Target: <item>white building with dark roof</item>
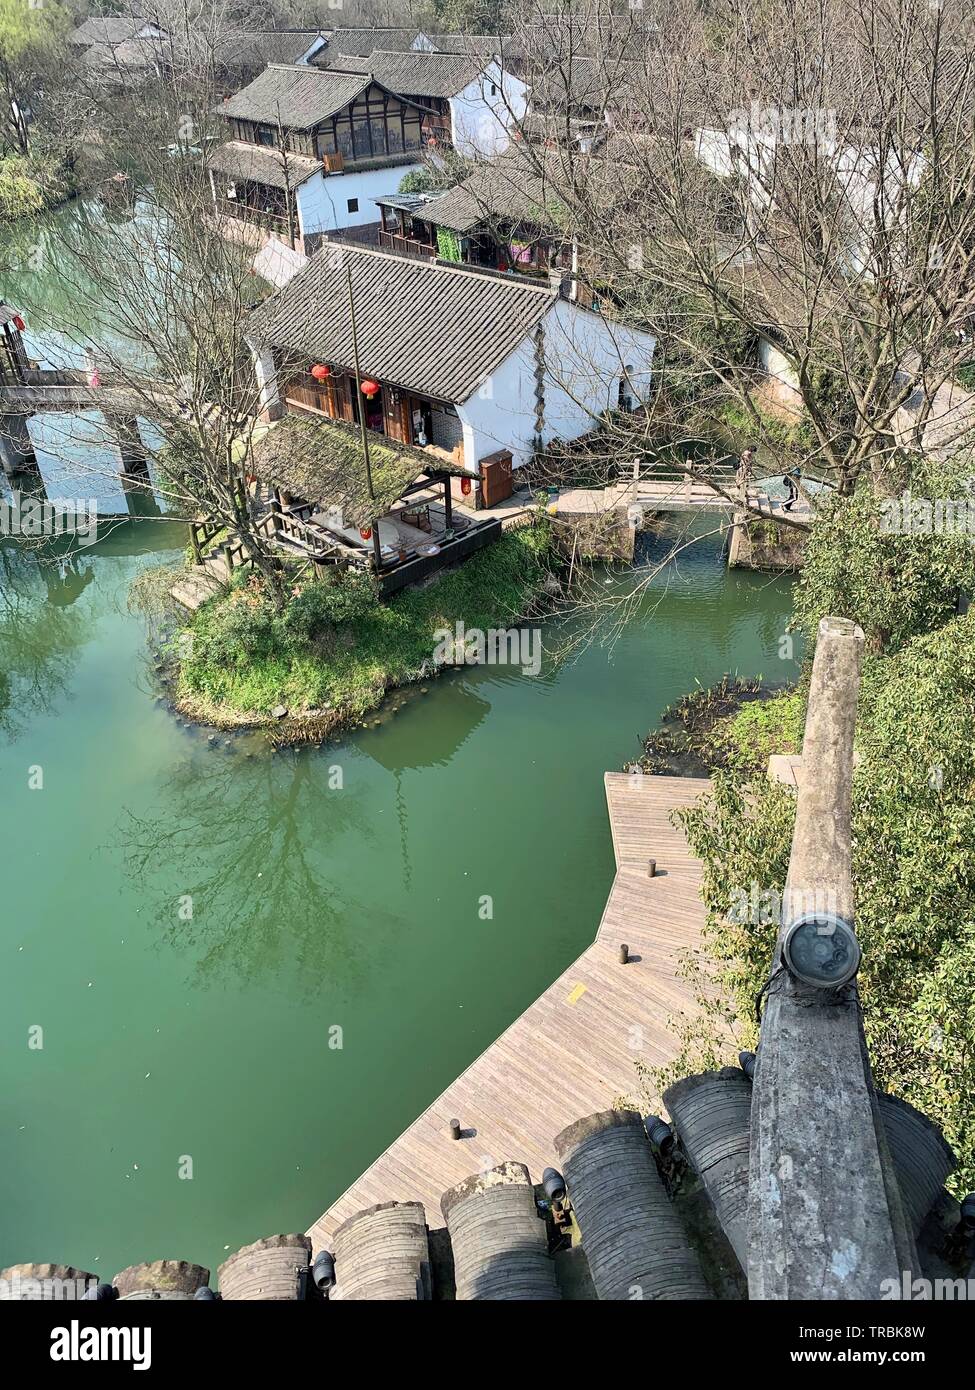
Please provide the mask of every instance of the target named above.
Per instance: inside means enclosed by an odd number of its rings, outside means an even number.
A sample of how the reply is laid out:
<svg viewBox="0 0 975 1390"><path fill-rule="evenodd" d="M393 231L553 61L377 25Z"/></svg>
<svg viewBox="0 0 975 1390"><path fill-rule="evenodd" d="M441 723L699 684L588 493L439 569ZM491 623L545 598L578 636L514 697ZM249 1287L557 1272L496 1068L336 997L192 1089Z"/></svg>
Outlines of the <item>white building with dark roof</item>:
<svg viewBox="0 0 975 1390"><path fill-rule="evenodd" d="M367 74L321 70L309 65L273 65L217 110L232 138L207 156L217 214L287 239L305 251L313 249L322 234L380 222L376 196L394 192L405 173L418 168L429 137L430 108L402 97Z"/></svg>
<svg viewBox="0 0 975 1390"><path fill-rule="evenodd" d="M329 243L254 315L249 335L268 414L278 416L286 409L311 412L352 423L364 409L366 427L404 444L426 448L476 477L503 452L515 469L526 463L537 445L576 438L595 428L604 412L648 397L655 339L566 300L550 285ZM356 389L357 374L378 388L365 400ZM312 367L328 367L325 379L315 379ZM353 341L349 284L356 318Z"/></svg>
<svg viewBox="0 0 975 1390"><path fill-rule="evenodd" d="M462 156L485 159L503 152L511 142L511 131L525 116L529 91L523 80L505 69L497 57L458 52L444 53L424 51L403 52L375 50L363 58L332 59L332 71L358 71L369 73L391 90L434 110L440 137Z"/></svg>

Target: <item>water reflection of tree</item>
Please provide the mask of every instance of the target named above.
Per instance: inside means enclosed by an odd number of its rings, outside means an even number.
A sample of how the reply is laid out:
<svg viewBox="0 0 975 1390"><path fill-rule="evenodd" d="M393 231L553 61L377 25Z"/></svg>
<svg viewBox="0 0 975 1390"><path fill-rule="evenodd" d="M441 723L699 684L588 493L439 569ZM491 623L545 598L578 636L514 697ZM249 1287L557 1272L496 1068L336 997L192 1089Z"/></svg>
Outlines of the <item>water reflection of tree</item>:
<svg viewBox="0 0 975 1390"><path fill-rule="evenodd" d="M45 586L36 556L15 544L0 545L0 730L11 740L19 735L28 719L50 711L58 697L64 693L78 657L90 634L85 613L71 606L88 582L83 567L66 558L64 575L59 567L44 566Z"/></svg>
<svg viewBox="0 0 975 1390"><path fill-rule="evenodd" d="M179 951L196 956L195 979L204 985L231 974L247 983L289 971L289 987L307 999L328 983L353 987L370 973L370 960L384 938L398 927L400 919L369 904L368 919L347 868L348 858L329 852L334 841L350 832L361 839L372 838L368 821L350 790L329 790L329 755L259 753L249 760L240 753L203 748L179 766L164 786L159 813L143 818L130 813L120 829L119 843L130 871L145 884L158 884L145 898L155 902L155 919L164 941ZM192 919L182 920L178 908L185 894L192 900Z"/></svg>

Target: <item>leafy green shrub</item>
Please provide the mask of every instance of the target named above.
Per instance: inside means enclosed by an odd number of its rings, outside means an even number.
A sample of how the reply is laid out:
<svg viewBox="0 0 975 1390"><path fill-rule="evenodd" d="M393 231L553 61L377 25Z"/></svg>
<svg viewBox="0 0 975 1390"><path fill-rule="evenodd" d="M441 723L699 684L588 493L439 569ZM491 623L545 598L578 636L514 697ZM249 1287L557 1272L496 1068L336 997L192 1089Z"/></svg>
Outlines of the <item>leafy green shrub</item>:
<svg viewBox="0 0 975 1390"><path fill-rule="evenodd" d="M206 606L196 624L192 661L217 667L241 668L254 660L269 657L275 648L276 626L274 608L264 597L242 590L221 601Z"/></svg>
<svg viewBox="0 0 975 1390"><path fill-rule="evenodd" d="M0 221L12 221L34 215L62 200L68 192L68 184L63 168L52 157L30 156L11 153L0 158Z"/></svg>
<svg viewBox="0 0 975 1390"><path fill-rule="evenodd" d="M832 496L822 501L806 546L804 565L794 596L794 621L812 644L820 619L827 614L852 618L862 626L873 650L895 651L914 636L936 629L953 615L959 588L970 593L975 585L975 549L969 536L958 534L888 534L882 529L890 503L876 496L867 479L851 498ZM963 496L961 480L951 468L917 464L910 484L914 497L953 498Z"/></svg>
<svg viewBox="0 0 975 1390"><path fill-rule="evenodd" d="M30 163L24 156L8 155L0 160L0 220L10 221L36 214L43 210L45 203L43 191L31 169Z"/></svg>
<svg viewBox="0 0 975 1390"><path fill-rule="evenodd" d="M365 572L349 571L339 580L329 580L305 585L289 602L282 617L285 628L300 639L312 642L331 627L349 623L365 617L378 601L378 590L372 577Z"/></svg>
<svg viewBox="0 0 975 1390"><path fill-rule="evenodd" d="M546 519L509 533L456 568L443 573L434 585L405 590L386 602L378 602L372 580L351 571L341 581L304 584L280 615L258 594L251 578L239 579L228 597L215 599L198 610L190 626L195 638L191 656L181 664L181 686L208 715L267 713L281 702L296 712L329 704L351 716L375 707L388 688L416 678L424 663L433 658L437 630L460 621L487 630L526 615L545 578L551 541L551 526Z"/></svg>

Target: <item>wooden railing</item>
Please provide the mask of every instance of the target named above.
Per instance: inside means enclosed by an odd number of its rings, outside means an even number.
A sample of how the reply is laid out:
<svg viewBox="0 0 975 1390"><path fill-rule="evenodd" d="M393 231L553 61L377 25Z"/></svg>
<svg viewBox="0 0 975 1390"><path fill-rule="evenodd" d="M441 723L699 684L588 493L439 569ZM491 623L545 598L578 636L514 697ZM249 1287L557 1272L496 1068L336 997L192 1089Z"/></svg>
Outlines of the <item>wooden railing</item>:
<svg viewBox="0 0 975 1390"><path fill-rule="evenodd" d="M325 527L311 519L312 507L303 508L272 509L262 521L259 528L268 539L284 541L300 548L316 561L326 563L350 563L361 568L375 568L375 554L371 544L358 547L343 540ZM454 558L461 558L455 553L460 546L466 554L474 534L489 530L494 524L494 519L480 523L457 517L449 535L430 534L430 542L437 544L443 553ZM424 556L415 545L404 545L397 555L386 559L383 566L384 574L421 560L429 568L435 568L439 557ZM440 564L450 561L439 560Z"/></svg>
<svg viewBox="0 0 975 1390"><path fill-rule="evenodd" d="M195 564L201 565L207 557L206 550L226 528L211 517L189 522L190 542ZM222 553L230 571L250 558L246 542L242 536L235 534L228 534L218 547Z"/></svg>
<svg viewBox="0 0 975 1390"><path fill-rule="evenodd" d="M378 240L380 248L408 257L434 259L437 255L437 248L431 244L415 239L405 237L399 234L379 229L378 234Z"/></svg>
<svg viewBox="0 0 975 1390"><path fill-rule="evenodd" d="M286 214L266 211L236 200L224 199L219 203L219 209L222 214L253 225L280 232L288 232L288 219Z"/></svg>
<svg viewBox="0 0 975 1390"><path fill-rule="evenodd" d="M288 542L301 548L313 559L326 563L351 562L366 568L372 555L346 543L325 528L311 519L311 507L285 510L273 507L258 525L258 530L269 539Z"/></svg>
<svg viewBox="0 0 975 1390"><path fill-rule="evenodd" d="M197 565L202 564L206 547L213 541L223 528L213 520L204 518L189 523L190 542L194 560Z"/></svg>

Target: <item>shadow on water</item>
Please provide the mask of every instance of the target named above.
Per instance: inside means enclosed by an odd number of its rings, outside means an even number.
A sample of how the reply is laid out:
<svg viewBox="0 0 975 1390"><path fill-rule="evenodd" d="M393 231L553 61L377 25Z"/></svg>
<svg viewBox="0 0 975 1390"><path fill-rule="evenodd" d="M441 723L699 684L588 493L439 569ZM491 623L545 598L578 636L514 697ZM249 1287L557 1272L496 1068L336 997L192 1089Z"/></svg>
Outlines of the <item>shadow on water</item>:
<svg viewBox="0 0 975 1390"><path fill-rule="evenodd" d="M370 969L372 947L397 920L391 913L371 938L359 932L360 907L353 884L343 877L336 843L349 834L366 845L374 838L366 815L357 800L337 794L344 768L324 757L292 752L256 755L198 745L157 791L164 812L158 815L125 814L115 829L114 844L123 856L127 871L144 885L146 903L154 904L159 940L193 963L193 982L205 986L219 977L244 982L270 977L287 965L291 989L306 995L317 994L324 979L340 977L350 989ZM320 813L328 802L328 818Z"/></svg>
<svg viewBox="0 0 975 1390"><path fill-rule="evenodd" d="M80 652L91 636L83 615L73 607L93 578L90 568L68 556L39 567L37 557L14 543L0 543L0 732L8 739L16 738L39 712L50 711L67 691Z"/></svg>

